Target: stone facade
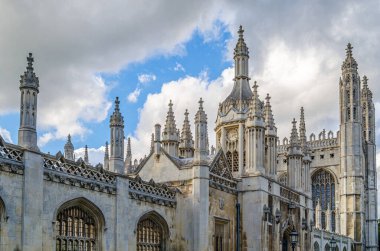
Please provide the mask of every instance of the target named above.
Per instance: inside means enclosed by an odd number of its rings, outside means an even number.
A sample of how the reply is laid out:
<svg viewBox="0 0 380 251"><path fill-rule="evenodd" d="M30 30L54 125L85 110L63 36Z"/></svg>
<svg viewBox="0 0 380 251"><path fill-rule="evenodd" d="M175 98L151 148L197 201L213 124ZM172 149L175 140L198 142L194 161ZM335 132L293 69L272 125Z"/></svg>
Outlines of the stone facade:
<svg viewBox="0 0 380 251"><path fill-rule="evenodd" d="M21 116L18 145L7 143L0 137L0 250L168 250L185 251L228 250L247 251L266 250L283 251L292 249L292 236L295 232L299 236L294 246L295 250L328 250L335 239L339 250L377 250L376 178L374 107L366 76L360 80L350 44L347 48L347 55L342 66L342 76L339 84L341 124L339 133L322 131L318 136L306 136L305 112L302 107L298 129L296 119L292 121L290 139L279 140L268 93L264 101L260 99L258 85L255 81L252 91L249 85L249 51L244 40L243 30L240 26L238 42L234 51L235 69L235 83L232 91L220 105L215 126L216 148L209 147L207 118L201 98L195 118L194 140L186 110L181 134L177 128L171 100L163 132L159 124L155 124L151 146L146 146L149 153L144 159L132 161L132 147L129 139L124 153L124 121L119 109L119 99L115 100L115 109L110 119L110 147L107 142L103 165L91 166L87 157L76 160L70 134L64 148L64 154L58 152L55 156L38 151L36 139L37 98L39 83L33 68L33 56L29 54L27 70L20 80L21 102Z"/></svg>

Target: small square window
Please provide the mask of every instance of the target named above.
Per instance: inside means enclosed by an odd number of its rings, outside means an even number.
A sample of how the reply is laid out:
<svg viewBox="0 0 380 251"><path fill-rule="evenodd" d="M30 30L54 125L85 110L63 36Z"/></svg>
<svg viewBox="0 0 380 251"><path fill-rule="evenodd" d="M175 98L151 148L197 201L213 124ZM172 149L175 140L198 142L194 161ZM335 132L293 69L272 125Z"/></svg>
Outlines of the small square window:
<svg viewBox="0 0 380 251"><path fill-rule="evenodd" d="M334 158L334 153L331 153L330 156L330 158Z"/></svg>
<svg viewBox="0 0 380 251"><path fill-rule="evenodd" d="M324 155L320 155L320 159L324 159Z"/></svg>
<svg viewBox="0 0 380 251"><path fill-rule="evenodd" d="M283 163L287 163L287 160L285 159L284 158Z"/></svg>
<svg viewBox="0 0 380 251"><path fill-rule="evenodd" d="M314 160L315 156L311 156L311 159Z"/></svg>

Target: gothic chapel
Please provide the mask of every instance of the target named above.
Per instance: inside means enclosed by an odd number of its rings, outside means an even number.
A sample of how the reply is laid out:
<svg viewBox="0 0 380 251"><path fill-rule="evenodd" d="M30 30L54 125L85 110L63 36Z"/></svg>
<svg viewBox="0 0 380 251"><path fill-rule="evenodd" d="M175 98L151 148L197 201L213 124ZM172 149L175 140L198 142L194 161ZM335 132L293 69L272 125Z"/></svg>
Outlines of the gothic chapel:
<svg viewBox="0 0 380 251"><path fill-rule="evenodd" d="M20 123L17 145L6 142L0 137L0 250L49 251L53 250L124 251L245 251L336 250L343 251L378 250L375 124L375 110L368 78L359 76L357 63L354 58L351 43L347 46L340 79L336 86L339 90L340 128L338 132L328 131L307 135L306 109L300 108L300 119L289 119L289 138L279 139L269 94L261 98L257 82L250 88L249 65L249 51L240 26L238 40L234 51L235 75L233 88L216 112L216 123L211 125L215 132L209 131L209 117L204 111L202 98L198 101L194 122L193 136L187 109L181 132L176 125L173 104L170 100L165 125L152 125L153 132L151 146L147 146L145 159L133 161L130 138L124 152L124 120L119 108L120 100L116 98L109 125L110 131L103 164L90 165L87 150L84 158L75 159L70 134L62 152L53 155L41 152L37 145L37 123L39 80L34 71L32 53L27 58L27 67L20 80ZM208 141L208 133L216 133L215 147Z"/></svg>

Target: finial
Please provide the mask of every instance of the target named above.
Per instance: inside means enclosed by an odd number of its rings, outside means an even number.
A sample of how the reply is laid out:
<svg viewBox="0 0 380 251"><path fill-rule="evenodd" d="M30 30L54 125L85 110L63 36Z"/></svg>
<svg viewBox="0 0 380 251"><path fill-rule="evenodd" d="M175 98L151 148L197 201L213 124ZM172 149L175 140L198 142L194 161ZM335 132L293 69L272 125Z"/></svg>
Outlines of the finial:
<svg viewBox="0 0 380 251"><path fill-rule="evenodd" d="M254 81L254 85L252 87L254 91L254 93L257 93L257 88L260 86L257 85L257 81Z"/></svg>
<svg viewBox="0 0 380 251"><path fill-rule="evenodd" d="M243 35L244 31L242 27L242 25L240 25L239 28L238 32L239 36L239 38L243 38Z"/></svg>
<svg viewBox="0 0 380 251"><path fill-rule="evenodd" d="M72 135L68 134L68 137L67 141L70 142L71 142L71 136Z"/></svg>
<svg viewBox="0 0 380 251"><path fill-rule="evenodd" d="M267 103L269 103L271 98L269 94L270 93L267 93L266 98L265 98Z"/></svg>
<svg viewBox="0 0 380 251"><path fill-rule="evenodd" d="M185 118L187 118L189 114L188 111L188 109L186 109L184 114L185 116Z"/></svg>
<svg viewBox="0 0 380 251"><path fill-rule="evenodd" d="M115 110L119 111L119 103L120 105L119 97L116 97L115 102Z"/></svg>
<svg viewBox="0 0 380 251"><path fill-rule="evenodd" d="M346 53L347 57L352 57L352 51L353 47L352 47L351 43L349 43L347 44Z"/></svg>
<svg viewBox="0 0 380 251"><path fill-rule="evenodd" d="M28 67L27 65L27 70L28 70L32 71L33 69L33 64L34 60L32 54L33 53L29 53L29 56L27 57Z"/></svg>
<svg viewBox="0 0 380 251"><path fill-rule="evenodd" d="M169 107L171 108L173 105L172 100L170 98Z"/></svg>
<svg viewBox="0 0 380 251"><path fill-rule="evenodd" d="M199 103L199 110L203 110L203 102L204 102L201 97L198 103Z"/></svg>

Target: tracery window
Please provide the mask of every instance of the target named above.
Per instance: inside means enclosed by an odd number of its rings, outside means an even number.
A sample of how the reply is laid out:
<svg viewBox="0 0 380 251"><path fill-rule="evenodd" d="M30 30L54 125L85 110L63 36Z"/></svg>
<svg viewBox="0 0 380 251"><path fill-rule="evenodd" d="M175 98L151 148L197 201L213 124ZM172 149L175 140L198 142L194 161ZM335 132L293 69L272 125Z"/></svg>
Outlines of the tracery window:
<svg viewBox="0 0 380 251"><path fill-rule="evenodd" d="M165 241L167 237L167 234L165 230L166 223L163 219L159 219L156 214L149 215L142 217L138 223L137 228L137 251L162 251L166 250L165 247Z"/></svg>
<svg viewBox="0 0 380 251"><path fill-rule="evenodd" d="M323 169L321 169L315 173L312 177L312 192L313 208L315 209L318 201L321 207L322 213L322 228L325 229L326 227L326 211L329 204L331 211L331 220L332 230L335 231L335 179L331 173Z"/></svg>
<svg viewBox="0 0 380 251"><path fill-rule="evenodd" d="M79 206L72 206L64 209L59 212L57 216L56 223L56 251L72 251L76 250L81 251L95 251L100 250L97 235L98 230L96 224L95 217L89 212L88 212Z"/></svg>
<svg viewBox="0 0 380 251"><path fill-rule="evenodd" d="M280 184L285 185L287 185L288 181L287 182L288 178L287 173L282 173L284 174L281 174L278 180Z"/></svg>

